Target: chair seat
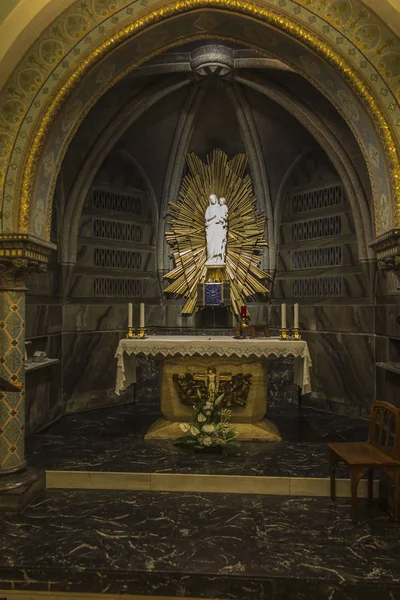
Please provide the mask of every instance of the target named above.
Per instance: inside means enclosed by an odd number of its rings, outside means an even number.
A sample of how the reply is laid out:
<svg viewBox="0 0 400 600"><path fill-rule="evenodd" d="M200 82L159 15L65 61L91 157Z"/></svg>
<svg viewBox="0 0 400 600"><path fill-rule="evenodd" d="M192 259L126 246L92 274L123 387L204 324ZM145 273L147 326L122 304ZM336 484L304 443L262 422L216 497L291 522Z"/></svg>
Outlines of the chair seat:
<svg viewBox="0 0 400 600"><path fill-rule="evenodd" d="M380 467L385 466L400 466L400 461L396 461L373 445L367 442L339 442L337 443L327 443L328 447L332 451L348 464L356 466L371 466L375 465Z"/></svg>
<svg viewBox="0 0 400 600"><path fill-rule="evenodd" d="M348 442L328 443L329 452L330 482L331 500L336 500L336 464L343 460L348 468L350 479L352 520L357 521L357 495L358 485L363 476L368 475L368 500L373 501L373 476L375 468L381 470L391 480L393 491L393 515L395 520L399 520L400 514L400 408L384 401L375 401L372 407L368 441L362 442Z"/></svg>

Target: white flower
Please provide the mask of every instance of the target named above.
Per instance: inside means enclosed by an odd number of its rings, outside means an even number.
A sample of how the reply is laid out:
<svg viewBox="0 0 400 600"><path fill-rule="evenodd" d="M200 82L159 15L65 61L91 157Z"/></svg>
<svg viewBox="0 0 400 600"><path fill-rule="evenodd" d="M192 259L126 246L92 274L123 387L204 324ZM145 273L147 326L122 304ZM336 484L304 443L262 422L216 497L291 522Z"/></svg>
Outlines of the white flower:
<svg viewBox="0 0 400 600"><path fill-rule="evenodd" d="M199 413L197 417L198 422L205 422L207 420L206 417L203 413Z"/></svg>
<svg viewBox="0 0 400 600"><path fill-rule="evenodd" d="M207 433L213 433L215 430L215 426L212 424L206 424L202 426L202 430Z"/></svg>
<svg viewBox="0 0 400 600"><path fill-rule="evenodd" d="M190 425L187 423L180 423L180 428L184 433L189 432L190 428Z"/></svg>
<svg viewBox="0 0 400 600"><path fill-rule="evenodd" d="M205 436L203 440L203 444L206 446L211 446L213 441L212 442L212 438L209 436Z"/></svg>
<svg viewBox="0 0 400 600"><path fill-rule="evenodd" d="M190 426L190 431L191 435L195 436L199 435L200 431L199 430L196 426Z"/></svg>
<svg viewBox="0 0 400 600"><path fill-rule="evenodd" d="M211 411L208 410L204 413L208 416L210 416L211 415Z"/></svg>

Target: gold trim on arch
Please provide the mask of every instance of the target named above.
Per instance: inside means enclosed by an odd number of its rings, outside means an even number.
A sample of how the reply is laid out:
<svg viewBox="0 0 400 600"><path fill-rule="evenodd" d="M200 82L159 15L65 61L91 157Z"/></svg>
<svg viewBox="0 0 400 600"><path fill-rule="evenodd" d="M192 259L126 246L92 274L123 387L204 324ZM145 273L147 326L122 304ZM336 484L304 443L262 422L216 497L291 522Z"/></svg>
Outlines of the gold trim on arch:
<svg viewBox="0 0 400 600"><path fill-rule="evenodd" d="M72 74L59 91L49 106L33 139L24 171L18 222L21 231L28 231L29 215L32 188L35 176L35 171L46 136L52 124L69 93L76 87L87 72L92 67L110 51L134 35L162 20L199 8L223 8L261 20L281 30L310 47L336 68L349 83L373 116L384 144L386 156L388 160L392 179L392 191L394 196L396 225L400 225L400 165L397 147L389 125L368 87L339 54L335 53L327 44L295 22L268 9L262 8L252 3L239 0L178 0L177 2L154 11L114 34L89 55ZM150 57L142 58L141 63Z"/></svg>

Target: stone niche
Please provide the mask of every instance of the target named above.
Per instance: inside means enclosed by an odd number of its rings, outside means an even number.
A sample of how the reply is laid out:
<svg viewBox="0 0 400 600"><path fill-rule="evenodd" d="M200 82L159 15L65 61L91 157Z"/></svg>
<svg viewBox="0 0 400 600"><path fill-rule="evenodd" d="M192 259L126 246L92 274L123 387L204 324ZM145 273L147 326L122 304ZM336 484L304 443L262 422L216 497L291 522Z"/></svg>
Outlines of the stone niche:
<svg viewBox="0 0 400 600"><path fill-rule="evenodd" d="M268 96L272 89L309 105L336 136L357 172L368 201L372 198L364 159L348 126L320 92L286 65L230 43L228 71L192 66L191 53L206 43L202 39L162 55L118 83L97 102L78 129L64 159L54 199L52 240L59 243L46 275L34 275L28 286L27 340L44 336L43 346L60 361L52 378L27 382L28 423L31 431L66 412L133 401L132 394L115 397L115 348L127 329L127 302L134 302L134 320L137 324L139 302L146 303L146 323L151 332L170 334L206 332L211 326L213 333L233 332L233 322L214 311L187 318L181 316L182 300L163 296L164 276L174 265L163 235L168 225L168 202L177 196L185 169L184 154L194 152L202 158L218 147L230 155L246 152L258 208L279 221L273 226L271 217L265 232L269 245L259 265L273 275L269 302L248 302L253 323L269 322L272 335L279 331L281 302L288 303L289 327L293 302L300 303L300 329L310 348L313 363L311 404L328 410L366 416L382 371L375 370L375 351L380 363L392 361L393 345L388 338L400 339L393 317L399 299L382 290L376 303L368 273L360 265L355 224L345 186L318 140L318 126L304 123ZM291 360L270 362L267 404L278 406L297 402ZM156 362L141 360L135 400L156 406L159 390ZM66 206L73 206L73 217L66 230ZM97 172L87 170L86 165L95 159ZM123 112L130 104L134 108L122 119Z"/></svg>

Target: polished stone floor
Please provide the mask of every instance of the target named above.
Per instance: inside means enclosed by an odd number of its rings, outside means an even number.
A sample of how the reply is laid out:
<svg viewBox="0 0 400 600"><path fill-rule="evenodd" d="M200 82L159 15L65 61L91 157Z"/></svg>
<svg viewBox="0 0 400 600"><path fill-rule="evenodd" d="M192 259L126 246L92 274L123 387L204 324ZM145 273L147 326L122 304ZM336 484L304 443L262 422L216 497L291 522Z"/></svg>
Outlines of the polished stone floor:
<svg viewBox="0 0 400 600"><path fill-rule="evenodd" d="M7 597L6 590L116 594L228 600L342 600L400 600L400 529L378 505L359 499L359 523L355 526L350 519L348 498L331 503L329 498L247 494L243 484L243 493L196 493L149 491L47 490L22 515L0 514L0 598ZM279 477L328 477L326 441L366 440L368 422L294 406L271 410L267 417L278 426L283 438L282 443L246 443L240 456L202 455L189 453L169 442L144 442L143 435L159 416L155 407L142 410L132 404L68 416L27 441L29 463L50 470L119 472L121 478L126 473L168 473L246 475L269 475Z"/></svg>
<svg viewBox="0 0 400 600"><path fill-rule="evenodd" d="M21 515L0 515L0 591L8 589L121 593L240 600L331 599L393 600L400 597L400 529L382 512L365 501L360 501L360 521L358 525L351 524L347 502L339 501L334 505L329 499L218 494L82 491L47 491Z"/></svg>
<svg viewBox="0 0 400 600"><path fill-rule="evenodd" d="M267 416L278 428L283 439L281 443L243 443L243 453L239 456L196 455L195 461L192 454L167 441L144 441L143 437L150 426L160 415L156 412L144 411L132 405L116 407L67 416L43 432L32 437L27 444L28 459L30 464L49 470L65 470L131 472L223 474L238 475L257 475L283 477L328 477L326 441L351 441L366 440L368 431L368 422L306 408L289 407L270 411ZM347 472L343 469L338 470L338 475L345 477Z"/></svg>

